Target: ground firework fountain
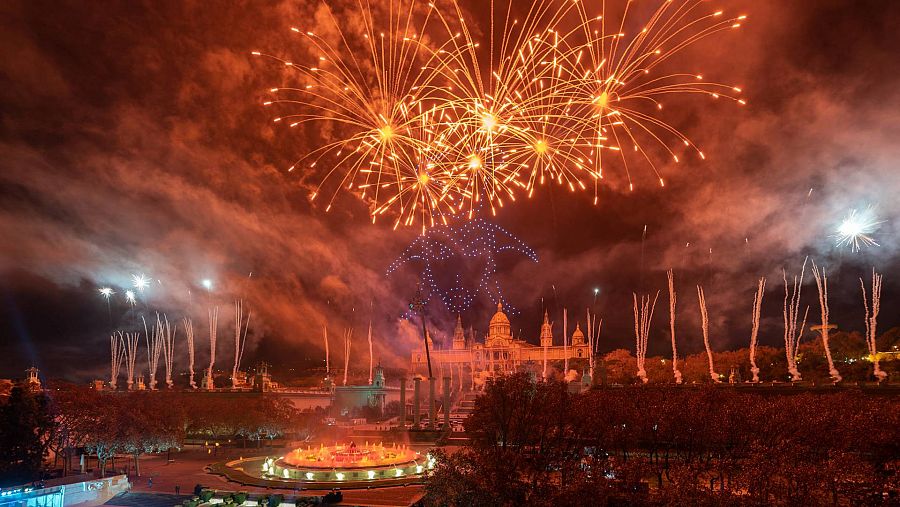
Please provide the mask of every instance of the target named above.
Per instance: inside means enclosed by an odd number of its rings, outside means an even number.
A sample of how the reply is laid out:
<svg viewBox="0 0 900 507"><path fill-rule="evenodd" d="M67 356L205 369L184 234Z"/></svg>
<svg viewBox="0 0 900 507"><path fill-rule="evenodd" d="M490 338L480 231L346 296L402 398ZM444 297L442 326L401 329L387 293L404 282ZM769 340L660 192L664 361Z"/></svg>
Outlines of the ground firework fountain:
<svg viewBox="0 0 900 507"><path fill-rule="evenodd" d="M801 269L800 275L793 278L793 287L790 292L785 269L783 269L783 279L785 290L784 306L783 310L785 351L788 367L788 371L791 375L791 381L801 381L801 376L796 363L800 339L806 324L809 307L806 308L801 325L797 326L799 315L800 299L805 268L808 259L805 259Z"/></svg>
<svg viewBox="0 0 900 507"><path fill-rule="evenodd" d="M754 300L752 316L752 327L749 351L752 377L752 382L759 382L759 369L756 363L756 355L757 341L760 322L760 314L762 301L764 294L766 281L766 277L761 277L758 282L758 286Z"/></svg>

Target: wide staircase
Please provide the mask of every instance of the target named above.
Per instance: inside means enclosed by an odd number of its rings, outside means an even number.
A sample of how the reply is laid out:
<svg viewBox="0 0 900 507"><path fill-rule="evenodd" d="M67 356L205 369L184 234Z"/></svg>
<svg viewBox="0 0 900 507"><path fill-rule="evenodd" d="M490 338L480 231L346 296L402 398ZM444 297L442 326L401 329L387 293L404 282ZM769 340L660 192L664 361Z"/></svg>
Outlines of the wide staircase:
<svg viewBox="0 0 900 507"><path fill-rule="evenodd" d="M468 418L472 413L474 411L475 403L478 393L469 391L464 393L457 401L451 411L451 419L460 421L461 422Z"/></svg>

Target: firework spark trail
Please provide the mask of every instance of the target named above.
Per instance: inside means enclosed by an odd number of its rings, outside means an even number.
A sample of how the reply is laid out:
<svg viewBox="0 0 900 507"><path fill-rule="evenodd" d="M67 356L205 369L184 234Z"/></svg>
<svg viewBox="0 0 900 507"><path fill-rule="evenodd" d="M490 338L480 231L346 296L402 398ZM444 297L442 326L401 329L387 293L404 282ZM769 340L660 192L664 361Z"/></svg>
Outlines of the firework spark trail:
<svg viewBox="0 0 900 507"><path fill-rule="evenodd" d="M171 389L174 385L172 377L175 346L175 337L177 333L177 326L169 323L167 316L163 315L164 322L160 329L160 335L163 355L166 372L165 377L167 388Z"/></svg>
<svg viewBox="0 0 900 507"><path fill-rule="evenodd" d="M593 342L593 335L590 308L586 308L586 321L587 341L589 348L588 361L589 359L589 372L592 378L593 374L592 358Z"/></svg>
<svg viewBox="0 0 900 507"><path fill-rule="evenodd" d="M678 368L678 362L676 342L675 324L676 296L674 285L674 274L673 269L669 269L667 273L668 281L670 319L670 329L672 349L672 364L674 379L676 384L682 384L682 374Z"/></svg>
<svg viewBox="0 0 900 507"><path fill-rule="evenodd" d="M802 266L800 275L793 278L793 288L790 293L785 269L783 269L783 280L785 288L785 294L783 314L785 350L788 367L788 371L791 375L791 381L797 381L802 380L796 361L799 345L807 319L809 306L806 307L802 323L798 329L797 324L799 316L800 299L805 268L809 257L806 257Z"/></svg>
<svg viewBox="0 0 900 507"><path fill-rule="evenodd" d="M564 369L563 373L564 377L568 375L568 347L567 324L567 309L564 308L563 317L563 342L564 364Z"/></svg>
<svg viewBox="0 0 900 507"><path fill-rule="evenodd" d="M702 286L698 285L697 287L698 293L698 298L701 314L702 331L704 340L704 344L708 359L709 372L711 380L715 383L720 383L719 374L714 371L713 357L710 345L708 328L709 326L707 308L705 296Z"/></svg>
<svg viewBox="0 0 900 507"><path fill-rule="evenodd" d="M195 350L194 345L194 331L192 321L189 317L183 317L183 323L188 344L189 366L189 384L192 389L196 389L196 384L194 378L195 373L194 370Z"/></svg>
<svg viewBox="0 0 900 507"><path fill-rule="evenodd" d="M123 332L117 331L110 336L111 358L111 370L110 387L115 391L121 367L126 354Z"/></svg>
<svg viewBox="0 0 900 507"><path fill-rule="evenodd" d="M641 296L639 305L637 293L633 293L634 324L635 328L637 364L638 369L637 375L645 385L649 380L645 368L645 364L647 348L649 337L649 331L655 306L659 296L660 291L657 291L651 305L649 294Z"/></svg>
<svg viewBox="0 0 900 507"><path fill-rule="evenodd" d="M589 374L593 382L594 374L594 358L596 354L597 343L599 335L599 327L597 324L597 316L591 314L590 309L587 312L589 356L588 355L589 363Z"/></svg>
<svg viewBox="0 0 900 507"><path fill-rule="evenodd" d="M158 368L159 360L162 349L162 325L158 312L156 325L150 327L152 334L148 329L146 321L142 316L145 333L145 341L147 349L148 359L148 376L149 384L148 386L150 390L155 390L157 385L156 374Z"/></svg>
<svg viewBox="0 0 900 507"><path fill-rule="evenodd" d="M208 389L214 389L214 380L213 376L217 341L218 315L218 306L208 309L209 334L210 352L210 360L208 369L206 374L207 386Z"/></svg>
<svg viewBox="0 0 900 507"><path fill-rule="evenodd" d="M879 383L883 381L887 378L887 373L881 370L878 357L876 337L877 323L877 319L880 309L880 304L883 275L876 273L873 267L872 276L871 312L867 297L865 283L861 277L860 282L862 290L864 306L866 313L866 339L868 351L874 366L874 375Z"/></svg>
<svg viewBox="0 0 900 507"><path fill-rule="evenodd" d="M543 353L543 360L542 377L545 381L547 378L547 344L542 339ZM545 310L545 325L547 325L547 314Z"/></svg>
<svg viewBox="0 0 900 507"><path fill-rule="evenodd" d="M373 381L373 366L374 362L373 355L372 329L371 320L368 327L368 333L367 337L369 349L369 378L368 383L371 385Z"/></svg>
<svg viewBox="0 0 900 507"><path fill-rule="evenodd" d="M327 325L323 323L323 337L325 349L326 376L330 375L330 357L329 344L327 332Z"/></svg>
<svg viewBox="0 0 900 507"><path fill-rule="evenodd" d="M835 383L840 382L842 378L835 366L832 357L829 341L829 314L827 284L827 277L824 268L820 271L813 259L812 266L812 270L817 286L819 297L821 316L821 323L820 330L823 344L828 364L829 373Z"/></svg>
<svg viewBox="0 0 900 507"><path fill-rule="evenodd" d="M136 364L137 354L139 347L139 333L123 333L123 336L126 347L126 362L128 375L127 380L127 387L130 391L133 386L134 380L135 362Z"/></svg>
<svg viewBox="0 0 900 507"><path fill-rule="evenodd" d="M344 364L343 385L347 385L348 378L349 364L351 341L352 333L352 329L348 329L344 331L344 355L345 357Z"/></svg>
<svg viewBox="0 0 900 507"><path fill-rule="evenodd" d="M246 344L246 340L252 311L249 310L245 321L243 311L243 301L239 299L235 301L235 322L234 345L234 360L232 374L232 387L237 389L238 385L237 375L239 371L244 351Z"/></svg>
<svg viewBox="0 0 900 507"><path fill-rule="evenodd" d="M756 363L756 354L758 333L760 322L761 305L764 293L766 281L766 277L760 277L754 300L752 314L752 325L750 343L750 359L752 378L753 383L759 382L759 369Z"/></svg>

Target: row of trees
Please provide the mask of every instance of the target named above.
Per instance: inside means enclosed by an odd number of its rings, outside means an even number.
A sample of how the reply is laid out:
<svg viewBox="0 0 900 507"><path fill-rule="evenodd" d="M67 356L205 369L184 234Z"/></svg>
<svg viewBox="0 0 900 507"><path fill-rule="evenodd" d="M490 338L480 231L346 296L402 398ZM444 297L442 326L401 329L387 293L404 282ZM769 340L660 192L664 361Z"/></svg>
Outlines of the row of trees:
<svg viewBox="0 0 900 507"><path fill-rule="evenodd" d="M83 453L96 457L102 476L106 473L107 466L118 455L128 455L134 459L135 472L140 475L139 458L144 453L160 453L181 448L187 438L211 439L234 439L260 442L289 432L298 433L302 439L313 429L314 415L297 413L288 400L266 395L231 396L203 393L160 391L102 392L79 386L63 386L49 390L32 392L17 387L8 399L0 405L0 455L17 457L10 462L3 461L7 469L0 469L3 483L12 484L37 479L48 465L45 460L51 451L55 457L54 467L62 460L63 475L71 471L74 459Z"/></svg>
<svg viewBox="0 0 900 507"><path fill-rule="evenodd" d="M427 481L426 505L605 505L614 503L634 505L862 505L880 502L900 489L900 398L842 393L825 394L763 395L716 389L686 390L649 386L571 394L563 382L535 382L523 373L502 378L489 385L465 427L473 437L471 444L454 453L440 455L435 472Z"/></svg>

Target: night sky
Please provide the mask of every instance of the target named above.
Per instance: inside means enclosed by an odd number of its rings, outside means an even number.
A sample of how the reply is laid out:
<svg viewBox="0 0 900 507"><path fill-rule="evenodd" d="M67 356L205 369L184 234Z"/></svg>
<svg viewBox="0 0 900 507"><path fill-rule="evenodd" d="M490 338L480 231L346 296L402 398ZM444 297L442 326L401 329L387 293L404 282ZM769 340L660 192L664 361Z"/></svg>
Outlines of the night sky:
<svg viewBox="0 0 900 507"><path fill-rule="evenodd" d="M415 270L386 277L387 268L419 231L369 223L366 207L350 194L340 195L329 213L306 198L316 176L284 171L315 139L313 133L287 130L271 122L272 112L260 107L268 89L286 81L282 68L249 55L253 49L298 58L306 53L289 28L315 20L318 2L49 2L3 1L0 17L0 377L18 376L33 363L50 376L82 381L109 374L109 330L134 326L135 316L121 297L133 274L144 273L154 280L137 305L140 312L164 311L175 320L192 311L197 329L198 371L207 359L204 313L209 305L220 304L219 366L230 362L232 300L240 296L253 311L247 360L303 365L322 356L322 324L327 320L335 353L342 328L355 327L354 356L363 361L365 326L372 319L379 358L387 364L403 365L417 336L415 328L399 318L415 291ZM768 276L760 343L781 345L782 266L795 273L807 255L828 269L832 320L846 331L865 328L859 280L875 267L886 276L879 329L900 325L900 251L898 247L900 132L900 4L888 1L752 1L710 2L749 17L742 29L718 34L680 54L679 66L743 88L748 106L692 97L672 99L667 118L702 148L707 157L657 165L668 184L661 189L649 167L632 167L636 189L629 192L622 176L611 170L595 207L591 195L553 186L503 209L491 220L533 247L539 262L514 254L498 255L498 277L507 300L523 311L512 317L514 331L536 343L543 304L560 324L562 306L581 319L589 305L604 318L601 351L634 346L631 292L663 290L651 332L649 355L668 353L665 270L674 267L679 295L679 352L702 351L695 284L703 283L709 307L713 349L747 347L756 279ZM871 205L884 221L877 233L878 246L855 253L835 246L832 234L848 210ZM483 333L495 303L484 296L462 319ZM429 310L438 338L451 332L453 317L435 301ZM808 271L802 299L814 323L818 312L815 285ZM473 26L483 17L481 2L468 2ZM96 288L109 285L116 290L109 309ZM480 266L448 266L472 278ZM200 286L203 278L214 281L211 292ZM187 368L180 356L175 369Z"/></svg>

